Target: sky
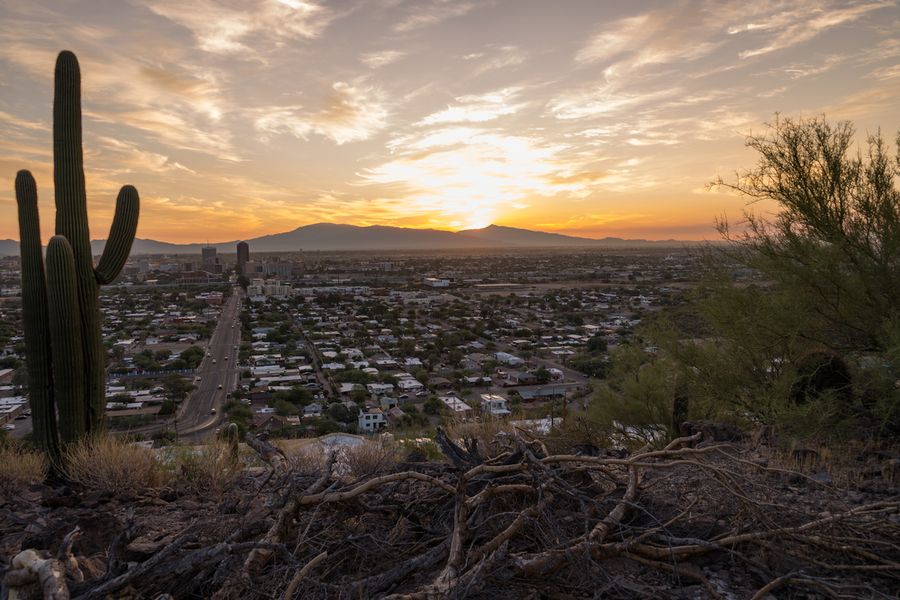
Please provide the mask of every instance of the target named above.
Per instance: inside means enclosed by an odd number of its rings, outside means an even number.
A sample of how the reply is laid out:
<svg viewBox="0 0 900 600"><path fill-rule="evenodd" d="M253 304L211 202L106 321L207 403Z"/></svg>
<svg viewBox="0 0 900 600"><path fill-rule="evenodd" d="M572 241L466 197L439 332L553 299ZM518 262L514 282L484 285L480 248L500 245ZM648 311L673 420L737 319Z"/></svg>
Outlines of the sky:
<svg viewBox="0 0 900 600"><path fill-rule="evenodd" d="M746 135L762 133L776 115L851 120L861 138L881 127L890 139L900 126L900 0L825 1L401 0L0 0L0 181L0 238L18 238L13 182L18 169L29 168L37 179L44 235L49 237L53 224L51 113L54 60L62 48L76 52L82 69L85 165L92 239L105 239L120 185L136 185L142 201L138 237L175 242L225 241L281 232L316 221L456 230L496 224L597 238L714 239L716 217L739 218L747 200L705 187L712 179L752 167L757 158L745 145Z"/></svg>

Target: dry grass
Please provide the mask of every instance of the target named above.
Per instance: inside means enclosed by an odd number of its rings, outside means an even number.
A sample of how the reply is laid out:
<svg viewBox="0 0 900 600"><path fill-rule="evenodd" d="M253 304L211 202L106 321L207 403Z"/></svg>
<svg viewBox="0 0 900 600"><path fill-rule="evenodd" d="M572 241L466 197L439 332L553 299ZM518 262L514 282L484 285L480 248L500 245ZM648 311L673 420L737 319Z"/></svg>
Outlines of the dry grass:
<svg viewBox="0 0 900 600"><path fill-rule="evenodd" d="M237 476L243 468L243 464L239 457L232 454L232 450L228 442L218 441L193 451L189 449L176 458L177 463L178 481L192 492L214 497L220 497L232 487Z"/></svg>
<svg viewBox="0 0 900 600"><path fill-rule="evenodd" d="M354 479L363 478L389 469L396 465L402 454L398 445L387 441L366 441L357 446L339 446L330 451L336 452L334 470L340 475ZM291 450L285 452L288 460L289 468L296 474L309 476L317 476L322 474L328 463L330 450L319 443L310 443L299 446L293 446Z"/></svg>
<svg viewBox="0 0 900 600"><path fill-rule="evenodd" d="M869 442L853 441L840 444L809 441L802 444L796 441L785 444L776 444L769 449L769 458L773 466L805 474L826 473L831 477L832 484L839 488L854 488L876 472L887 485L896 485L900 479L896 464L885 457L900 455L900 448L895 444L887 446Z"/></svg>
<svg viewBox="0 0 900 600"><path fill-rule="evenodd" d="M112 436L98 436L70 445L64 453L65 474L73 481L90 490L120 494L128 492L137 492L162 487L168 482L169 477L162 462L153 451Z"/></svg>
<svg viewBox="0 0 900 600"><path fill-rule="evenodd" d="M47 461L42 453L28 450L17 444L10 444L0 448L0 497L9 498L18 493L25 487L43 481L47 475L48 467Z"/></svg>
<svg viewBox="0 0 900 600"><path fill-rule="evenodd" d="M327 451L319 444L313 443L296 446L293 446L291 450L285 450L285 452L290 470L300 475L317 476L324 472L328 460Z"/></svg>
<svg viewBox="0 0 900 600"><path fill-rule="evenodd" d="M496 456L504 450L503 441L513 434L514 428L508 421L497 419L484 419L486 420L451 424L446 427L448 437L458 443L464 440L475 440L479 451L485 456L490 457Z"/></svg>
<svg viewBox="0 0 900 600"><path fill-rule="evenodd" d="M396 444L385 441L368 441L356 446L349 446L341 448L338 463L346 468L346 474L353 478L364 478L387 470L395 466L400 457L399 449Z"/></svg>

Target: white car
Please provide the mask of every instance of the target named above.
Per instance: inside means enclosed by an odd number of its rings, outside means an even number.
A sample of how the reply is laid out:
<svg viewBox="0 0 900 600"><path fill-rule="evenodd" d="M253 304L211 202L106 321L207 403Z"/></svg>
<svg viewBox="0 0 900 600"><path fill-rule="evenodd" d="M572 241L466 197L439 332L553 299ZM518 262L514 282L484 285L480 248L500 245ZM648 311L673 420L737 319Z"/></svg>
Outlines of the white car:
<svg viewBox="0 0 900 600"><path fill-rule="evenodd" d="M13 430L16 428L15 425L10 423L3 426L3 429L9 431Z"/></svg>

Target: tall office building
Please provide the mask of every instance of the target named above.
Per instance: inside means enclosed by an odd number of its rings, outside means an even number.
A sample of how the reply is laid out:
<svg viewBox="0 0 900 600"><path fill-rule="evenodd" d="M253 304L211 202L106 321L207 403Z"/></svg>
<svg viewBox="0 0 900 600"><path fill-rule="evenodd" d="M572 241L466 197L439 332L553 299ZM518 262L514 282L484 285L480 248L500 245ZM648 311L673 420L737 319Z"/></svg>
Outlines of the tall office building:
<svg viewBox="0 0 900 600"><path fill-rule="evenodd" d="M248 242L242 241L237 244L237 274L245 274L245 265L250 259Z"/></svg>
<svg viewBox="0 0 900 600"><path fill-rule="evenodd" d="M205 265L212 265L216 263L216 248L211 246L201 248L202 258L202 263Z"/></svg>

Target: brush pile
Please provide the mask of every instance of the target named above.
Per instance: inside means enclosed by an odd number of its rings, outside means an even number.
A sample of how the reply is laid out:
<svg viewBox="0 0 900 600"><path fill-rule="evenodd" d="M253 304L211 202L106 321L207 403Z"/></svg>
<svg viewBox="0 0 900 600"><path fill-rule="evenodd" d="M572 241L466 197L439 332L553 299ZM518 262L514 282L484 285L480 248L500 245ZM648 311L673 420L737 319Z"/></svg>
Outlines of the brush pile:
<svg viewBox="0 0 900 600"><path fill-rule="evenodd" d="M268 466L244 471L230 490L215 497L141 498L103 508L118 525L105 549L90 555L70 533L86 509L72 508L45 519L48 535L30 537L62 548L57 558L43 558L40 552L17 556L4 576L4 593L12 597L100 599L105 598L283 598L287 599L574 598L893 598L900 594L900 497L891 481L867 492L836 489L818 479L768 466L764 455L748 446L704 441L702 433L678 439L663 448L626 452L581 447L577 454L551 453L543 441L524 432L502 433L489 443L452 439L441 430L436 438L446 462L374 462L364 475L348 473L335 454L317 460L295 461L264 440L248 436L247 441ZM38 566L55 575L39 580Z"/></svg>

